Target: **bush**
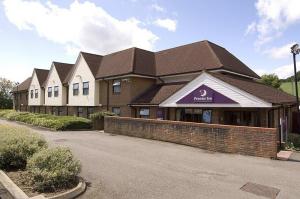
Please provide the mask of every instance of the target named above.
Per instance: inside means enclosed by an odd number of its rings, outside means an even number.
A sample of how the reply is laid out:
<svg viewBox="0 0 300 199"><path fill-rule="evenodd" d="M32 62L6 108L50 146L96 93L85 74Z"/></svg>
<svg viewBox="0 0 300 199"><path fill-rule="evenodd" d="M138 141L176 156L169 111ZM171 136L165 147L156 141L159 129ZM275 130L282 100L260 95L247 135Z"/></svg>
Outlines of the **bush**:
<svg viewBox="0 0 300 199"><path fill-rule="evenodd" d="M288 137L287 148L295 150L300 150L300 135L298 134L294 134L290 133L289 135L288 133Z"/></svg>
<svg viewBox="0 0 300 199"><path fill-rule="evenodd" d="M27 163L27 159L35 153L43 148L47 147L46 141L42 137L37 134L31 132L27 129L5 125L0 125L0 169L21 169L25 168Z"/></svg>
<svg viewBox="0 0 300 199"><path fill-rule="evenodd" d="M115 116L115 113L107 111L99 111L101 112L97 112L90 115L90 119L93 120L101 119L105 116Z"/></svg>
<svg viewBox="0 0 300 199"><path fill-rule="evenodd" d="M90 129L92 125L91 126L91 121L85 118L70 116L57 116L45 114L41 114L25 112L17 112L13 110L0 110L0 118L3 118L14 121L18 121L37 126L49 128L55 130L65 130L86 129Z"/></svg>
<svg viewBox="0 0 300 199"><path fill-rule="evenodd" d="M53 191L57 189L63 188L67 188L73 185L77 182L77 175L79 174L81 167L79 161L75 160L70 150L66 148L56 147L58 148L45 149L35 154L28 160L27 169L27 174L29 181L36 191Z"/></svg>

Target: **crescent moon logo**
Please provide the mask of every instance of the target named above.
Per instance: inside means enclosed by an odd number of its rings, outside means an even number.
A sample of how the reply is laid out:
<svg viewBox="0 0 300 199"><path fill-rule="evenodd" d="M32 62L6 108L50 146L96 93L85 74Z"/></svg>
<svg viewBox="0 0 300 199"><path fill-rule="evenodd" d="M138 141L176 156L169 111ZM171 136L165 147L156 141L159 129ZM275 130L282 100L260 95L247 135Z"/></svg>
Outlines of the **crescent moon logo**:
<svg viewBox="0 0 300 199"><path fill-rule="evenodd" d="M207 95L207 91L203 89L199 91L201 97L203 97Z"/></svg>

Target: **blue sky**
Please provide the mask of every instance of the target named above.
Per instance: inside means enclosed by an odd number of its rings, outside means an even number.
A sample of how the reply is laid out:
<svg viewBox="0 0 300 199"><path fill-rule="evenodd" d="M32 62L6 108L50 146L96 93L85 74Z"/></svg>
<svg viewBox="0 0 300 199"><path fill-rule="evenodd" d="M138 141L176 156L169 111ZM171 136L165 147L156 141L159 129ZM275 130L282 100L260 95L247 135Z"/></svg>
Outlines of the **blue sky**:
<svg viewBox="0 0 300 199"><path fill-rule="evenodd" d="M161 50L201 40L209 40L226 48L251 68L260 74L267 73L275 73L282 77L286 77L293 73L292 60L289 47L296 42L300 43L300 0L205 0L192 0L188 1L176 0L92 0L87 1L81 0L76 1L72 0L35 1L13 0L2 0L0 6L0 76L19 82L31 75L33 68L50 68L52 61L56 61L74 63L80 50L104 55L108 53L134 46L155 51Z"/></svg>

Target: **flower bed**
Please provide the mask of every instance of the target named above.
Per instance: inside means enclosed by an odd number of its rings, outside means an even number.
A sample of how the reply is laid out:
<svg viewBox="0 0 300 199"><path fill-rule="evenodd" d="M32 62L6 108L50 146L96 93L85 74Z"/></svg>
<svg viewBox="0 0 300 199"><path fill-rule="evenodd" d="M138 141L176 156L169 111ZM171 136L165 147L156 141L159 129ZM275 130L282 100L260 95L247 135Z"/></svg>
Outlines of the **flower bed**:
<svg viewBox="0 0 300 199"><path fill-rule="evenodd" d="M24 192L31 196L37 195L41 193L56 194L74 188L78 183L78 177L81 167L80 162L76 160L70 150L67 148L58 147L54 148L48 148L47 144L44 138L24 127L17 127L10 125L0 125L0 168L6 171L7 175L11 177L14 182L21 188L25 188Z"/></svg>

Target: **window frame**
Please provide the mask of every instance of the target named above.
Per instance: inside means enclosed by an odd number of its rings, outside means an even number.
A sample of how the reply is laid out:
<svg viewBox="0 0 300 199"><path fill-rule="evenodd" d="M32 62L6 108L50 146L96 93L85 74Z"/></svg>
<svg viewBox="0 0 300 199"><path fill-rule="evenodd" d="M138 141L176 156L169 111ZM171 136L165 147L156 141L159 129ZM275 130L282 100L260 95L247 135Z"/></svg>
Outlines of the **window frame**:
<svg viewBox="0 0 300 199"><path fill-rule="evenodd" d="M79 94L79 83L73 83L72 88L73 92L73 96L78 96ZM74 86L77 85L78 86L75 90ZM74 92L77 91L77 93Z"/></svg>
<svg viewBox="0 0 300 199"><path fill-rule="evenodd" d="M48 95L48 98L51 98L52 96L52 87L48 87L47 91ZM51 91L49 91L50 88ZM50 94L50 95L49 96L49 94Z"/></svg>
<svg viewBox="0 0 300 199"><path fill-rule="evenodd" d="M30 98L33 99L34 97L34 90L30 90Z"/></svg>
<svg viewBox="0 0 300 199"><path fill-rule="evenodd" d="M89 95L89 81L85 82L83 82L82 90L82 94L85 95ZM87 88L85 88L85 86L87 83ZM86 91L87 91L87 92L86 93Z"/></svg>
<svg viewBox="0 0 300 199"><path fill-rule="evenodd" d="M54 97L58 97L59 95L59 86L54 86ZM56 90L57 88L57 92Z"/></svg>
<svg viewBox="0 0 300 199"><path fill-rule="evenodd" d="M113 80L112 84L112 88L113 94L120 94L121 92L121 80L120 79L116 79L114 80ZM119 90L115 90L118 88L119 88ZM117 85L115 84L118 83Z"/></svg>
<svg viewBox="0 0 300 199"><path fill-rule="evenodd" d="M35 93L34 94L35 98L38 98L38 89L35 89Z"/></svg>
<svg viewBox="0 0 300 199"><path fill-rule="evenodd" d="M119 107L112 107L112 111L115 115L120 116L121 114L121 108ZM117 110L116 109L120 110L118 112L120 113L117 113L113 110Z"/></svg>
<svg viewBox="0 0 300 199"><path fill-rule="evenodd" d="M150 108L148 107L141 107L139 110L139 116L140 118L149 119L150 117ZM148 115L141 114L141 111L145 109L149 110L148 111Z"/></svg>

